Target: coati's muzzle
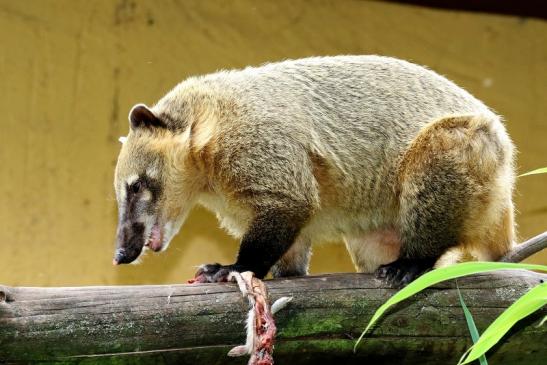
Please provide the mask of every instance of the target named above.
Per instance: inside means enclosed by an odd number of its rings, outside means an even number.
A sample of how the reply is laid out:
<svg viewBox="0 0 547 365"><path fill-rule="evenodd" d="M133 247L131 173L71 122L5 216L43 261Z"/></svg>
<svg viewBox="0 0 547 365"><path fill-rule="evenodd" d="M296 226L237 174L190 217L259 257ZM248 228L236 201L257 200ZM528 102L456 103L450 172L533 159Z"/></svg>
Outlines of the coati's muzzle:
<svg viewBox="0 0 547 365"><path fill-rule="evenodd" d="M114 265L131 263L132 262L139 257L145 246L156 252L162 250L163 246L162 242L163 238L162 230L158 224L154 224L150 231L148 237L145 237L146 231L146 226L142 223L128 223L118 226L117 241L116 249L113 261Z"/></svg>

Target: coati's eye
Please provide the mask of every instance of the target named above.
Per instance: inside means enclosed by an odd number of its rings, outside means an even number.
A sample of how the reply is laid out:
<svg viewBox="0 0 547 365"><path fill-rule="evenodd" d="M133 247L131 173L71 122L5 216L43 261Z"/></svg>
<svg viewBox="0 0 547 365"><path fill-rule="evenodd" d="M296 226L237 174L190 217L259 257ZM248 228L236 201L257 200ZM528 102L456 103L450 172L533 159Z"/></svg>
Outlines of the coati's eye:
<svg viewBox="0 0 547 365"><path fill-rule="evenodd" d="M139 181L135 181L130 187L131 192L134 194L136 194L140 192L142 188L142 183Z"/></svg>

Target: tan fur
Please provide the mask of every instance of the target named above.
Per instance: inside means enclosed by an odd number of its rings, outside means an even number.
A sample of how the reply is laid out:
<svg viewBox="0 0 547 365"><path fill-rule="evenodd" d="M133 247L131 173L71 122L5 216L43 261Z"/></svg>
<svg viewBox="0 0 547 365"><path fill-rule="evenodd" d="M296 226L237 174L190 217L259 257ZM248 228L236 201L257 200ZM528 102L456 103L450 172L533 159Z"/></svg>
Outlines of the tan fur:
<svg viewBox="0 0 547 365"><path fill-rule="evenodd" d="M312 173L319 187L319 194L321 198L321 202L323 206L328 205L336 205L336 203L339 199L340 193L334 174L329 166L328 160L317 153L310 153L309 156L310 163L312 164Z"/></svg>
<svg viewBox="0 0 547 365"><path fill-rule="evenodd" d="M435 268L447 267L463 261L465 256L465 252L462 246L456 246L448 250L437 260L435 264Z"/></svg>
<svg viewBox="0 0 547 365"><path fill-rule="evenodd" d="M514 239L515 235L514 231L513 212L512 208L507 207L494 221L494 217L487 217L491 223L488 230L479 228L475 231L466 231L464 238L464 248L480 261L497 261L508 252L514 248L515 243Z"/></svg>
<svg viewBox="0 0 547 365"><path fill-rule="evenodd" d="M514 239L512 193L514 183L513 166L513 146L498 116L470 94L434 72L401 60L375 56L340 56L289 61L236 71L224 71L183 81L150 109L168 127L161 131L131 131L121 151L116 172L116 190L121 204L123 183L131 174L157 170L165 191L158 205L160 221L182 222L193 205L199 203L216 213L222 227L239 239L245 235L255 217L265 211L277 211L302 225L297 241L278 263L288 270L306 272L310 242L344 240L358 270L368 272L396 258L415 223L432 211L453 213L457 238L456 247L448 248L436 264L443 266L473 254L481 258L496 259L510 248ZM430 199L441 197L443 206L428 203L421 195L432 183L440 183L441 191L436 195L433 185ZM414 236L410 254L420 254L420 239ZM150 167L157 156L163 157L164 166ZM454 180L435 182L439 170L443 175L438 178Z"/></svg>
<svg viewBox="0 0 547 365"><path fill-rule="evenodd" d="M490 116L478 115L451 116L429 123L412 142L399 163L398 175L401 189L413 190L417 175L426 175L432 164L430 157L439 156L450 159L452 165L462 176L466 176L470 197L466 202L466 216L464 220L458 246L448 251L438 261L436 266L441 267L461 261L465 257L473 256L481 260L497 260L511 249L515 238L514 233L513 206L510 198L514 181L513 164L513 148L503 129Z"/></svg>
<svg viewBox="0 0 547 365"><path fill-rule="evenodd" d="M491 174L498 168L497 155L501 151L494 151L495 147L488 143L482 143L485 137L479 135L484 132L491 132L492 125L490 120L483 116L477 115L463 115L459 116L450 116L433 121L426 125L412 142L406 152L399 166L399 181L403 181L406 170L420 168L428 163L427 157L436 154L452 154L455 162L461 161L461 167L466 174L471 173L474 180L481 182L491 178ZM511 151L502 151L507 154ZM480 160L471 160L478 157ZM503 155L499 157L507 158Z"/></svg>

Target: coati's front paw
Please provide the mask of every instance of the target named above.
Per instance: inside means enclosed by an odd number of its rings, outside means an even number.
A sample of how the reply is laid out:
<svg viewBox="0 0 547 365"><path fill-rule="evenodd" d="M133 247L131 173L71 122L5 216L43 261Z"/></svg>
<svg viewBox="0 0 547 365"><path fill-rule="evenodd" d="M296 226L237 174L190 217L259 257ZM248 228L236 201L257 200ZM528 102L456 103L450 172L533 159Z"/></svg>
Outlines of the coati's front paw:
<svg viewBox="0 0 547 365"><path fill-rule="evenodd" d="M230 272L235 271L241 272L245 271L237 265L223 265L216 263L212 264L201 265L196 273L194 278L188 281L191 283L208 283L223 282L227 282Z"/></svg>
<svg viewBox="0 0 547 365"><path fill-rule="evenodd" d="M413 260L409 259L399 259L389 264L380 266L376 271L375 274L377 278L386 280L390 284L395 287L404 287L421 275L434 267L435 260L429 259L417 259Z"/></svg>

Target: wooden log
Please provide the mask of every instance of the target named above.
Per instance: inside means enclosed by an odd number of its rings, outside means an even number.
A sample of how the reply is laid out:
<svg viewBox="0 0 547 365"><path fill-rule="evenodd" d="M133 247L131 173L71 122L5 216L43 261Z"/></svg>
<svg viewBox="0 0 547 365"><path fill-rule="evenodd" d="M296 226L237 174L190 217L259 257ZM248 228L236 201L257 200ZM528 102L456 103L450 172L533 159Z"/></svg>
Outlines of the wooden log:
<svg viewBox="0 0 547 365"><path fill-rule="evenodd" d="M0 363L94 363L137 364L152 363L175 364L246 364L247 358L230 358L225 355L232 347L245 341L244 319L249 306L233 283L221 284L50 288L21 288L0 286ZM321 276L266 281L272 300L285 296L294 296L293 302L277 314L278 335L274 356L277 364L454 364L471 343L454 282L442 283L398 305L384 317L354 354L352 350L355 341L376 309L396 291L367 274L336 274ZM459 279L458 284L481 332L502 311L532 287L547 279L546 275L525 271L502 271ZM545 364L547 325L536 326L547 312L545 307L534 315L520 322L488 356L491 364Z"/></svg>

